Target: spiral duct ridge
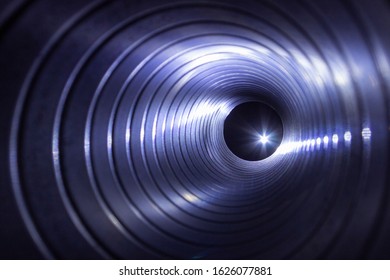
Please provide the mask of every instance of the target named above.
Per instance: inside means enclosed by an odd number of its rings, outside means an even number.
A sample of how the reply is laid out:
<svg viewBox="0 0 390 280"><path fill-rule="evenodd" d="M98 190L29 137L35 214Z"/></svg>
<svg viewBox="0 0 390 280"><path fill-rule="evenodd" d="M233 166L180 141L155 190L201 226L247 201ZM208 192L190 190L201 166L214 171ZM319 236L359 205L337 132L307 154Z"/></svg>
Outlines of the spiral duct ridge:
<svg viewBox="0 0 390 280"><path fill-rule="evenodd" d="M292 1L218 0L196 1L158 0L136 1L49 0L19 1L4 4L0 17L1 113L1 187L3 220L1 228L2 257L27 258L94 259L107 258L140 259L373 259L390 257L389 159L390 107L390 4L385 1ZM262 103L274 109L283 124L283 135L270 153L262 159L249 160L237 156L227 144L231 136L227 136L226 120L236 107L246 103ZM250 126L261 120L250 117L251 123L236 123L238 127ZM262 146L270 142L262 138Z"/></svg>

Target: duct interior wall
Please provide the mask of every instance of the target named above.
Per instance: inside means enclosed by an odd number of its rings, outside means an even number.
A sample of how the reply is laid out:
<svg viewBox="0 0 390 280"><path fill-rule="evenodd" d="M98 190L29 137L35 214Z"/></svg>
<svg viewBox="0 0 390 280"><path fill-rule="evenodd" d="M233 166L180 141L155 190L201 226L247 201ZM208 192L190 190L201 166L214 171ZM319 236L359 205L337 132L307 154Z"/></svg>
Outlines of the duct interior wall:
<svg viewBox="0 0 390 280"><path fill-rule="evenodd" d="M390 258L390 186L389 182L390 84L390 5L388 1L299 1L214 0L210 1L137 1L47 0L31 1L15 0L0 4L0 219L0 258L119 259L371 259ZM263 109L251 117L236 121L235 126L245 128L243 135L254 137L237 149L245 154L240 158L227 143L235 136L239 141L242 134L232 132L226 122L234 108L245 103L260 103L274 111L282 126L274 132L268 122L278 122ZM262 152L262 159L247 158Z"/></svg>

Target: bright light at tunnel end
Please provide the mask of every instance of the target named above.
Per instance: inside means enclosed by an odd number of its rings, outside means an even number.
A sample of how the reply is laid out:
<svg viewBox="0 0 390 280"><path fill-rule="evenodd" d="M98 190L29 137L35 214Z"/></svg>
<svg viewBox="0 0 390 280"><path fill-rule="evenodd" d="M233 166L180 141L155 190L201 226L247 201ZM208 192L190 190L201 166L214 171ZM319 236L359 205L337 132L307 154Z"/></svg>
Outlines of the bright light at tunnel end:
<svg viewBox="0 0 390 280"><path fill-rule="evenodd" d="M268 143L269 141L269 136L264 133L261 135L259 135L259 139L258 141L262 144L264 145Z"/></svg>

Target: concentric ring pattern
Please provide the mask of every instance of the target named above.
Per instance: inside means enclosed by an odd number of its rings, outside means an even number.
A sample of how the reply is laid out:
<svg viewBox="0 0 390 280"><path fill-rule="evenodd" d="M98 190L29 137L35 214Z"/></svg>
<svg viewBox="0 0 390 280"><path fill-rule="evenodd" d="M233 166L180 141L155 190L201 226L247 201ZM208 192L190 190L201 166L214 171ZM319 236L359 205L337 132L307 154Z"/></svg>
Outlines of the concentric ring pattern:
<svg viewBox="0 0 390 280"><path fill-rule="evenodd" d="M67 259L91 258L156 259L245 259L390 258L389 164L390 98L390 7L387 1L235 1L223 0L201 1L79 1L42 1L13 1L2 9L0 35L1 94L2 150L6 156L2 160L2 185L16 205L12 219L20 219L40 253L40 257ZM272 156L260 161L247 161L234 155L226 145L223 132L224 120L236 105L252 101L265 102L277 111L283 122L283 142Z"/></svg>

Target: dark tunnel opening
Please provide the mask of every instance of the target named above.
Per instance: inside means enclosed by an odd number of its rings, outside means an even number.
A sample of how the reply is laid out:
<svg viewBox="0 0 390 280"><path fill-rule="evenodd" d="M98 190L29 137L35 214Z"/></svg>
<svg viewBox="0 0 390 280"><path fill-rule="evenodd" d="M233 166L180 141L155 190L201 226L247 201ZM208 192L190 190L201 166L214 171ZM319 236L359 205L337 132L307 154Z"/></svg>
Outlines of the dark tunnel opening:
<svg viewBox="0 0 390 280"><path fill-rule="evenodd" d="M233 153L239 157L246 160L253 161L262 160L272 155L282 142L283 136L283 124L281 119L277 112L271 107L264 103L258 102L246 102L236 106L230 113L225 120L224 125L224 136L226 144Z"/></svg>

